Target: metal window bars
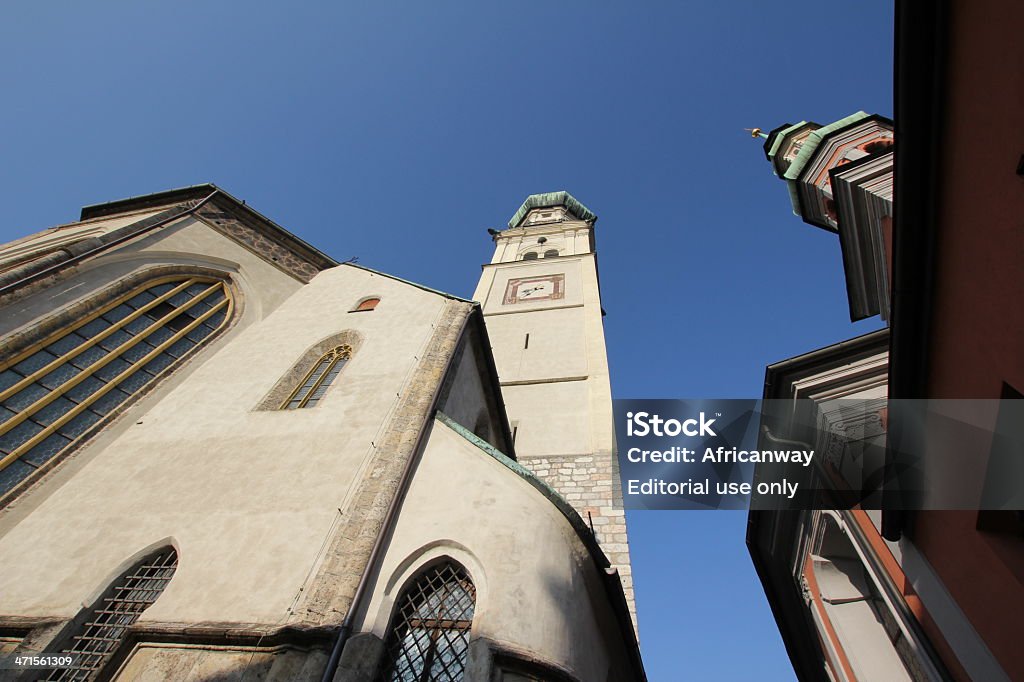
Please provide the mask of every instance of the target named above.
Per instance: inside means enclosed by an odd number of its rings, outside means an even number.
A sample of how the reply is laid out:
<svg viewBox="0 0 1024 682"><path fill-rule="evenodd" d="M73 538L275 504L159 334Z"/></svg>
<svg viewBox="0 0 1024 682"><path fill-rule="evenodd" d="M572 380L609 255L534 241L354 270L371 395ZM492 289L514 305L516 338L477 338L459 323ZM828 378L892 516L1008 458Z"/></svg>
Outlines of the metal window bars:
<svg viewBox="0 0 1024 682"><path fill-rule="evenodd" d="M426 570L400 597L387 642L388 663L380 680L384 682L455 682L463 679L467 657L470 632L475 606L475 587L464 569L452 562L447 562Z"/></svg>
<svg viewBox="0 0 1024 682"><path fill-rule="evenodd" d="M127 629L138 620L143 611L156 601L173 576L177 566L178 557L175 548L165 548L132 569L126 575L119 579L86 615L76 634L71 637L71 645L61 652L73 655L74 661L70 667L53 670L45 679L49 681L70 682L84 682L93 679L106 663L124 638Z"/></svg>
<svg viewBox="0 0 1024 682"><path fill-rule="evenodd" d="M315 406L323 396L352 355L353 349L349 344L343 344L332 349L323 355L306 374L303 379L282 404L280 409L297 409Z"/></svg>

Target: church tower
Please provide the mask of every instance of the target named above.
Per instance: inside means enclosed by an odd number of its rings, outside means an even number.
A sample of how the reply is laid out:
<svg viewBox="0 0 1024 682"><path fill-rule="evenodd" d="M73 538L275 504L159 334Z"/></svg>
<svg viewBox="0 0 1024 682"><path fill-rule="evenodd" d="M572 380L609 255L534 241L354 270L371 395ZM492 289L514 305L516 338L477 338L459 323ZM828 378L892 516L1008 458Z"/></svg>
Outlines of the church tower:
<svg viewBox="0 0 1024 682"><path fill-rule="evenodd" d="M473 299L481 302L519 462L549 484L592 524L599 542L620 575L631 612L635 610L624 512L619 497L609 373L604 335L594 233L597 216L566 191L530 195L509 221L507 229L491 232L496 247L491 262L485 266Z"/></svg>

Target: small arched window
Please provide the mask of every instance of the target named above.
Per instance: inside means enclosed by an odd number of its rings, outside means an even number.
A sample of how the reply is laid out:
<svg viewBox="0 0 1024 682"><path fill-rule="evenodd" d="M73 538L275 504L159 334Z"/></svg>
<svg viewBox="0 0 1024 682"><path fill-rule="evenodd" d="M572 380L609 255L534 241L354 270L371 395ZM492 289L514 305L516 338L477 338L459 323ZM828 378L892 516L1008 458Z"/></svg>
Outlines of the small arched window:
<svg viewBox="0 0 1024 682"><path fill-rule="evenodd" d="M80 440L97 425L226 324L231 312L231 294L225 282L209 277L175 276L149 281L55 332L0 365L0 497L61 452Z"/></svg>
<svg viewBox="0 0 1024 682"><path fill-rule="evenodd" d="M398 601L387 638L387 664L380 679L384 682L425 682L439 680L462 680L467 658L470 632L475 608L476 593L474 584L461 566L449 560L426 570L403 592Z"/></svg>
<svg viewBox="0 0 1024 682"><path fill-rule="evenodd" d="M544 258L555 257L559 256L559 251L556 249L549 249L544 252Z"/></svg>
<svg viewBox="0 0 1024 682"><path fill-rule="evenodd" d="M522 258L524 260L533 260L538 258L538 253L533 251L529 251L524 254Z"/></svg>
<svg viewBox="0 0 1024 682"><path fill-rule="evenodd" d="M175 573L178 561L177 551L171 547L166 547L134 565L111 585L94 604L75 619L78 624L61 649L62 653L75 655L73 666L55 670L45 679L49 681L76 681L92 679L105 665L122 641L129 627L136 622L143 612L158 599Z"/></svg>
<svg viewBox="0 0 1024 682"><path fill-rule="evenodd" d="M352 347L346 343L333 348L323 355L313 366L281 406L281 409L297 409L315 406L323 396L352 355Z"/></svg>
<svg viewBox="0 0 1024 682"><path fill-rule="evenodd" d="M365 311L371 310L375 309L379 302L380 302L380 298L375 297L371 297L363 300L354 308L352 312Z"/></svg>

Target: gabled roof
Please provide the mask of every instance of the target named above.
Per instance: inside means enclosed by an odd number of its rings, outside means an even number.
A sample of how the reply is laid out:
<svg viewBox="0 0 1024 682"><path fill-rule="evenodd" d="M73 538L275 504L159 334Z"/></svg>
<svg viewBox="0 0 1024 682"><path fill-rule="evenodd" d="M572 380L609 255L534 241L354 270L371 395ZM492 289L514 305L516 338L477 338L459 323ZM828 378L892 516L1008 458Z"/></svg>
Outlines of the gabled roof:
<svg viewBox="0 0 1024 682"><path fill-rule="evenodd" d="M294 252L321 270L339 264L333 259L262 214L248 206L245 201L239 199L212 183L199 184L82 207L80 220L86 220L155 207L212 199L221 209L227 209L243 218L248 225Z"/></svg>
<svg viewBox="0 0 1024 682"><path fill-rule="evenodd" d="M810 134L784 175L785 180L795 181L813 156L822 140L831 133L861 120L870 117L866 112L860 111L816 130Z"/></svg>
<svg viewBox="0 0 1024 682"><path fill-rule="evenodd" d="M382 271L377 270L352 262L344 262L343 265L349 266L376 274L428 292L434 294L450 299L473 304L477 304L474 301L450 294L446 292L429 287L416 282L398 277Z"/></svg>
<svg viewBox="0 0 1024 682"><path fill-rule="evenodd" d="M537 208L544 208L558 206L564 206L581 220L596 222L597 216L568 192L564 190L547 193L533 194L528 197L508 222L508 228L515 228L520 224L530 210Z"/></svg>
<svg viewBox="0 0 1024 682"><path fill-rule="evenodd" d="M100 220L126 214L142 214L138 220L91 238L61 244L42 258L30 259L23 264L4 273L0 280L0 296L26 294L29 288L77 263L110 251L120 245L167 226L189 216L198 218L215 230L240 243L294 278L307 283L317 272L338 265L336 261L213 184L202 184L84 207L81 212L81 221ZM82 223L74 223L44 231L38 235L58 233Z"/></svg>

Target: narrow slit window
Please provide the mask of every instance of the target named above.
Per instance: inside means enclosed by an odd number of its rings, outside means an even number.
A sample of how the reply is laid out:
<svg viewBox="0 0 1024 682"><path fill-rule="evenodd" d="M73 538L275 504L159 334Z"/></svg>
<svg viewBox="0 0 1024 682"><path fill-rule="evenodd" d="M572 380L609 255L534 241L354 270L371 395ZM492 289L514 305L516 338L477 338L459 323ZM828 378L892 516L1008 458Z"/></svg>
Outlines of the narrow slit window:
<svg viewBox="0 0 1024 682"><path fill-rule="evenodd" d="M123 640L128 629L162 593L173 576L178 563L178 555L174 548L166 547L134 566L111 585L100 599L78 619L80 623L63 648L61 653L74 655L74 662L71 667L54 670L45 680L50 681L77 682L95 679Z"/></svg>
<svg viewBox="0 0 1024 682"><path fill-rule="evenodd" d="M319 359L307 373L299 384L282 404L280 409L298 409L310 407L314 407L324 395L350 358L352 354L352 347L347 344L343 344L332 349L323 355Z"/></svg>
<svg viewBox="0 0 1024 682"><path fill-rule="evenodd" d="M476 593L474 584L464 569L450 560L425 571L403 592L398 601L387 639L387 663L380 681L385 682L429 682L447 680L462 680L465 672L471 627L474 614Z"/></svg>
<svg viewBox="0 0 1024 682"><path fill-rule="evenodd" d="M111 414L222 327L230 320L232 301L227 283L212 278L179 276L152 281L120 297L0 365L0 496L7 494L63 450L89 433L93 426Z"/></svg>

